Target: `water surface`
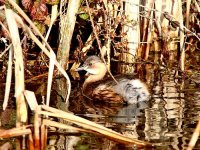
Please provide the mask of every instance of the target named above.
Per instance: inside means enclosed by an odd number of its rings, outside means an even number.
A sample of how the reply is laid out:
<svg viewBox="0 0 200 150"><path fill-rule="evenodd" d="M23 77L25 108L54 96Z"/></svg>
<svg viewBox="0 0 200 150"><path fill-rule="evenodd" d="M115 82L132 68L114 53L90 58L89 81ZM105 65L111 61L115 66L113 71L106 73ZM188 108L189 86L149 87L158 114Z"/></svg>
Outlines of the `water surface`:
<svg viewBox="0 0 200 150"><path fill-rule="evenodd" d="M190 139L199 119L200 105L200 91L199 78L200 71L197 69L189 70L194 73L190 75L192 76L181 74L176 67L161 70L153 65L147 64L144 68L145 70L141 76L139 73L138 77L146 81L151 92L151 99L147 102L143 102L131 105L113 105L98 103L83 97L80 91L81 84L78 84L78 81L73 81L73 90L70 97L70 101L69 110L75 114L90 120L119 132L128 137L150 142L158 145L153 149L165 149L170 150L174 149L179 150L186 149ZM114 142L105 138L90 134L82 133L77 134L65 132L59 130L56 132L50 132L48 138L48 149L56 149L97 150L106 150L110 149L115 150L124 150L135 149L132 147L115 142ZM15 108L14 97L9 102L9 107L4 111L2 111L2 106L0 106L0 118L1 128L7 129L15 126ZM56 101L54 96L51 97L51 106L56 107L66 107L63 101L60 103ZM0 93L0 100L2 104L4 92L3 89ZM195 149L200 149L200 140L198 140ZM38 91L38 89L31 86L26 86L29 88L33 87L33 91ZM36 96L41 100L41 93ZM15 139L11 139L11 143L14 143ZM0 142L2 145L5 141L5 140ZM12 93L10 97L13 97Z"/></svg>

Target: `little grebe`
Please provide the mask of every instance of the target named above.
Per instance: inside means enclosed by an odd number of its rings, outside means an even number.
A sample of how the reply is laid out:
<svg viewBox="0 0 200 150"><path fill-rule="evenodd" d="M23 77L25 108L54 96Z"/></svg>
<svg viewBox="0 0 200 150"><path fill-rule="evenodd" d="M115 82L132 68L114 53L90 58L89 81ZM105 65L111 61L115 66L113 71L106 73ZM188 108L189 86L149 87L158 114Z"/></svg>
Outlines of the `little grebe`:
<svg viewBox="0 0 200 150"><path fill-rule="evenodd" d="M88 76L83 85L83 93L90 97L90 96L95 99L100 100L111 103L122 103L127 102L125 103L131 104L136 103L140 101L146 101L148 100L150 95L147 87L141 80L137 79L132 79L122 78L118 80L118 83L116 83L112 80L113 81L106 81L103 83L99 83L98 81L102 80L106 74L107 72L107 68L106 66L100 58L96 56L89 56L85 61L83 65L76 70L78 71L83 70L87 71L87 76Z"/></svg>

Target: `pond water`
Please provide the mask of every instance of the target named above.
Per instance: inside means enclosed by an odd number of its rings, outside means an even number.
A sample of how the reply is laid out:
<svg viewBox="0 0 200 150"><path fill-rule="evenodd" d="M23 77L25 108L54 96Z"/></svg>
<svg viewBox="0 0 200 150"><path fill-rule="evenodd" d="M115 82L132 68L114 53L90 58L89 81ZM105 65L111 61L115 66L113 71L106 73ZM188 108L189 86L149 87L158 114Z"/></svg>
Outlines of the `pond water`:
<svg viewBox="0 0 200 150"><path fill-rule="evenodd" d="M170 67L167 69L161 70L153 65L148 64L143 68L142 75L138 75L139 77L145 79L151 92L151 99L147 102L143 102L131 105L112 105L97 103L80 96L80 85L73 81L73 89L70 100L69 110L75 114L117 131L128 137L150 142L157 145L154 149L174 149L179 150L186 149L199 119L200 113L200 69L196 68L191 69L192 75L186 77L177 70L177 67ZM96 150L124 150L135 149L135 148L112 141L106 138L84 133L75 134L69 133L64 133L60 134L59 131L50 133L48 137L48 149L57 149ZM1 128L8 128L15 125L15 110L13 102L10 102L8 109L6 111L2 111L2 106L0 106L0 118ZM200 149L200 137L195 147L195 149ZM1 99L0 97L1 104L3 101L3 90L0 93ZM53 105L63 105L55 102ZM4 142L0 142L1 145Z"/></svg>
<svg viewBox="0 0 200 150"><path fill-rule="evenodd" d="M142 102L137 104L125 106L112 106L104 104L95 104L94 101L91 105L88 101L82 101L78 106L78 108L74 105L70 107L73 112L105 126L113 129L121 133L126 136L149 142L159 146L153 149L186 149L190 139L199 119L200 105L200 94L198 78L199 71L196 72L196 78L191 78L183 79L175 69L170 69L166 71L158 71L149 69L149 65L146 74L147 82L150 86L152 97L148 102ZM134 149L122 144L117 143L91 135L85 135L78 137L80 138L76 148L81 150L81 147L85 147L89 149L128 149ZM196 149L200 149L200 141L198 141L196 145Z"/></svg>

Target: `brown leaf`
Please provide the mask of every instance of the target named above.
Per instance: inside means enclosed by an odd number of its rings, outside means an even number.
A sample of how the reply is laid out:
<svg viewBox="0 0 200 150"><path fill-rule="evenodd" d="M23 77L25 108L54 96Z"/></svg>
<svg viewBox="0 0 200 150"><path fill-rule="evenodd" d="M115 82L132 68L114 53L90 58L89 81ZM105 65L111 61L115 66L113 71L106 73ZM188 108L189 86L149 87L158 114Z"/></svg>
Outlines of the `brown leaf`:
<svg viewBox="0 0 200 150"><path fill-rule="evenodd" d="M31 9L31 14L30 14L33 20L44 21L46 18L48 14L48 10L46 4L41 2L38 2L36 1Z"/></svg>
<svg viewBox="0 0 200 150"><path fill-rule="evenodd" d="M22 0L22 4L23 6L26 10L30 10L33 4L32 0Z"/></svg>

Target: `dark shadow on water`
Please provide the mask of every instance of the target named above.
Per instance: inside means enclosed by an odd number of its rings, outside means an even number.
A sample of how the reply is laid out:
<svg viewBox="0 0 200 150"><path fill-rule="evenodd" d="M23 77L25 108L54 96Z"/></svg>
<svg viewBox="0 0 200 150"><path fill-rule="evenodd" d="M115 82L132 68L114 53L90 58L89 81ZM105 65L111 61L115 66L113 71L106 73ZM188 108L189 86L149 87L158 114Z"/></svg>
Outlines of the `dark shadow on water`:
<svg viewBox="0 0 200 150"><path fill-rule="evenodd" d="M134 104L129 105L125 107L124 107L121 109L120 110L114 118L114 120L113 121L117 123L126 124L133 123L138 120L138 117L142 117L143 114L144 116L144 109L148 107L148 102L143 101L145 102L141 102Z"/></svg>

